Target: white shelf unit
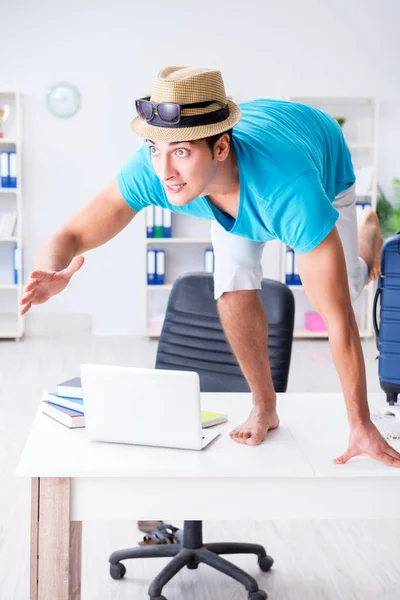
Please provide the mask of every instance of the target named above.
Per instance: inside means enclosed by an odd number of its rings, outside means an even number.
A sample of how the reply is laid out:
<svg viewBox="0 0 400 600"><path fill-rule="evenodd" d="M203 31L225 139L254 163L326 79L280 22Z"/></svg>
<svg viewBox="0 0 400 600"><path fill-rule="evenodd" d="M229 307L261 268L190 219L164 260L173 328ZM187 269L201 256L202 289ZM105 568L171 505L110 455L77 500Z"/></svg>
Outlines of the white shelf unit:
<svg viewBox="0 0 400 600"><path fill-rule="evenodd" d="M146 280L145 289L145 313L146 335L151 338L159 338L161 331L164 317L170 292L177 277L185 273L204 271L204 251L212 247L210 233L211 221L192 217L183 214L172 213L172 237L164 238L146 238L146 223L144 218L145 273ZM165 285L147 285L147 249L161 249L165 251Z"/></svg>
<svg viewBox="0 0 400 600"><path fill-rule="evenodd" d="M23 337L25 329L25 317L19 314L19 303L23 292L22 269L23 257L23 240L22 203L23 199L21 181L22 128L21 119L21 94L17 91L0 91L0 107L10 104L10 113L8 118L3 124L3 131L4 137L0 139L0 151L15 151L17 158L17 188L0 187L0 214L16 211L17 215L17 221L14 236L1 238L0 239L0 339L13 339L18 340ZM13 253L15 247L19 252L18 284L14 284Z"/></svg>
<svg viewBox="0 0 400 600"><path fill-rule="evenodd" d="M335 117L346 117L346 121L342 127L343 133L351 153L353 164L355 170L368 166L372 168L372 173L370 189L361 195L357 195L357 201L370 204L372 208L376 211L377 195L377 153L378 131L378 100L374 97L331 97L291 96L287 100L311 105ZM376 284L370 283L365 287L361 296L354 305L361 338L365 338L373 336L372 310ZM315 332L304 329L304 318L305 312L314 311L306 297L303 285L292 285L288 287L294 292L296 307L296 316L294 338L327 338L327 332ZM286 283L286 245L281 244L280 270L280 280Z"/></svg>

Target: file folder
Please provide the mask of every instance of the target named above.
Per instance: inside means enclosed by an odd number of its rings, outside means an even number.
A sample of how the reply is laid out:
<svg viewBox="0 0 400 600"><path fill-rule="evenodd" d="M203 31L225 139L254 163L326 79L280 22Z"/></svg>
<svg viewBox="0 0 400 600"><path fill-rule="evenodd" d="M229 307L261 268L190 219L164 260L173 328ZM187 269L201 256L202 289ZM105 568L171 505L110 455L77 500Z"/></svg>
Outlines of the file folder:
<svg viewBox="0 0 400 600"><path fill-rule="evenodd" d="M146 237L149 238L153 238L154 236L154 206L152 205L145 208L146 213L145 211L146 221Z"/></svg>
<svg viewBox="0 0 400 600"><path fill-rule="evenodd" d="M167 209L163 209L163 237L171 238L172 234L172 214L171 210Z"/></svg>
<svg viewBox="0 0 400 600"><path fill-rule="evenodd" d="M293 253L293 285L300 285L302 284L300 276L298 270L295 258L294 251Z"/></svg>
<svg viewBox="0 0 400 600"><path fill-rule="evenodd" d="M163 211L162 207L158 206L155 206L154 227L154 237L157 238L162 238L163 236Z"/></svg>
<svg viewBox="0 0 400 600"><path fill-rule="evenodd" d="M214 253L212 249L206 249L204 253L204 268L205 272L209 273L213 273L214 271Z"/></svg>
<svg viewBox="0 0 400 600"><path fill-rule="evenodd" d="M165 251L163 250L156 250L156 284L159 285L164 285L165 283Z"/></svg>
<svg viewBox="0 0 400 600"><path fill-rule="evenodd" d="M4 152L0 152L0 187L3 188L8 188L9 186L9 159L8 152L2 151Z"/></svg>
<svg viewBox="0 0 400 600"><path fill-rule="evenodd" d="M147 281L148 285L155 285L156 281L156 254L155 250L148 250L147 253Z"/></svg>
<svg viewBox="0 0 400 600"><path fill-rule="evenodd" d="M11 151L10 153L9 151L9 187L12 188L16 188L17 186L17 160L16 153L15 151Z"/></svg>
<svg viewBox="0 0 400 600"><path fill-rule="evenodd" d="M291 248L287 248L286 251L286 284L288 285L292 285L293 283L294 267L294 252Z"/></svg>
<svg viewBox="0 0 400 600"><path fill-rule="evenodd" d="M21 280L20 276L21 266L21 257L19 248L15 247L14 249L13 247L13 264L14 280L14 284L18 284Z"/></svg>

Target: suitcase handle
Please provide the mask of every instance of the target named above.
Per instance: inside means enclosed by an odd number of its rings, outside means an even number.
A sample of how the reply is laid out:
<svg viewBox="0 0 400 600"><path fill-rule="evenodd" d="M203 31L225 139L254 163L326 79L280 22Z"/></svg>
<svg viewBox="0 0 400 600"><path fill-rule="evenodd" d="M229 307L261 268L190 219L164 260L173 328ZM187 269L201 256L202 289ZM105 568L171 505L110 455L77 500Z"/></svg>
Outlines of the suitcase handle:
<svg viewBox="0 0 400 600"><path fill-rule="evenodd" d="M375 294L373 305L373 324L375 332L376 337L378 338L379 336L379 330L377 322L377 316L376 311L379 297L381 294L381 289L382 288L378 287Z"/></svg>

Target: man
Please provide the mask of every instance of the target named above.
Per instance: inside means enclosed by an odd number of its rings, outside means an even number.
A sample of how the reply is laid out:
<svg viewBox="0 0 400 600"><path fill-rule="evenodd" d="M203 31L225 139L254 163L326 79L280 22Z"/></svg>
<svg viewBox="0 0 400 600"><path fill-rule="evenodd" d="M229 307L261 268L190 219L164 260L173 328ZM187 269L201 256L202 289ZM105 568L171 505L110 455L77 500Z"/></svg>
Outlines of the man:
<svg viewBox="0 0 400 600"><path fill-rule="evenodd" d="M339 126L331 117L311 107L277 100L256 100L239 106L227 99L221 73L217 70L186 67L168 67L158 73L151 97L135 101L138 115L131 123L133 131L147 141L121 169L113 182L82 208L39 249L21 303L25 314L33 304L40 304L65 288L73 274L82 266L84 259L80 254L104 243L121 231L144 206L156 204L181 213L212 219L212 235L215 254L215 296L224 330L252 391L253 408L247 421L231 432L233 441L250 445L261 444L269 430L278 427L279 422L267 351L267 322L257 291L261 286L260 259L264 243L276 237L294 249L301 278L308 297L327 325L331 351L345 397L350 428L349 449L333 462L342 463L357 455L366 455L392 466L400 467L400 456L382 437L371 421L368 407L364 361L352 304L368 281L379 277L381 238L376 213L365 209L358 240L354 186L355 178L350 155Z"/></svg>

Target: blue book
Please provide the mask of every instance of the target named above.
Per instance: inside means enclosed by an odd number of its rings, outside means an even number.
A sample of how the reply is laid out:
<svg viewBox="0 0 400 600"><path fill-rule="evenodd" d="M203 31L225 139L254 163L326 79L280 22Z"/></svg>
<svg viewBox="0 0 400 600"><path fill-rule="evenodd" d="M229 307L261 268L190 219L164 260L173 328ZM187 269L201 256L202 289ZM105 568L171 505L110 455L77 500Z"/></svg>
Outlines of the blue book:
<svg viewBox="0 0 400 600"><path fill-rule="evenodd" d="M70 398L83 398L83 392L81 384L81 377L75 377L73 378L57 384L57 395Z"/></svg>
<svg viewBox="0 0 400 600"><path fill-rule="evenodd" d="M47 401L54 405L59 406L73 410L82 414L84 414L83 398L73 398L61 396L54 392L47 392L44 398L44 401Z"/></svg>

